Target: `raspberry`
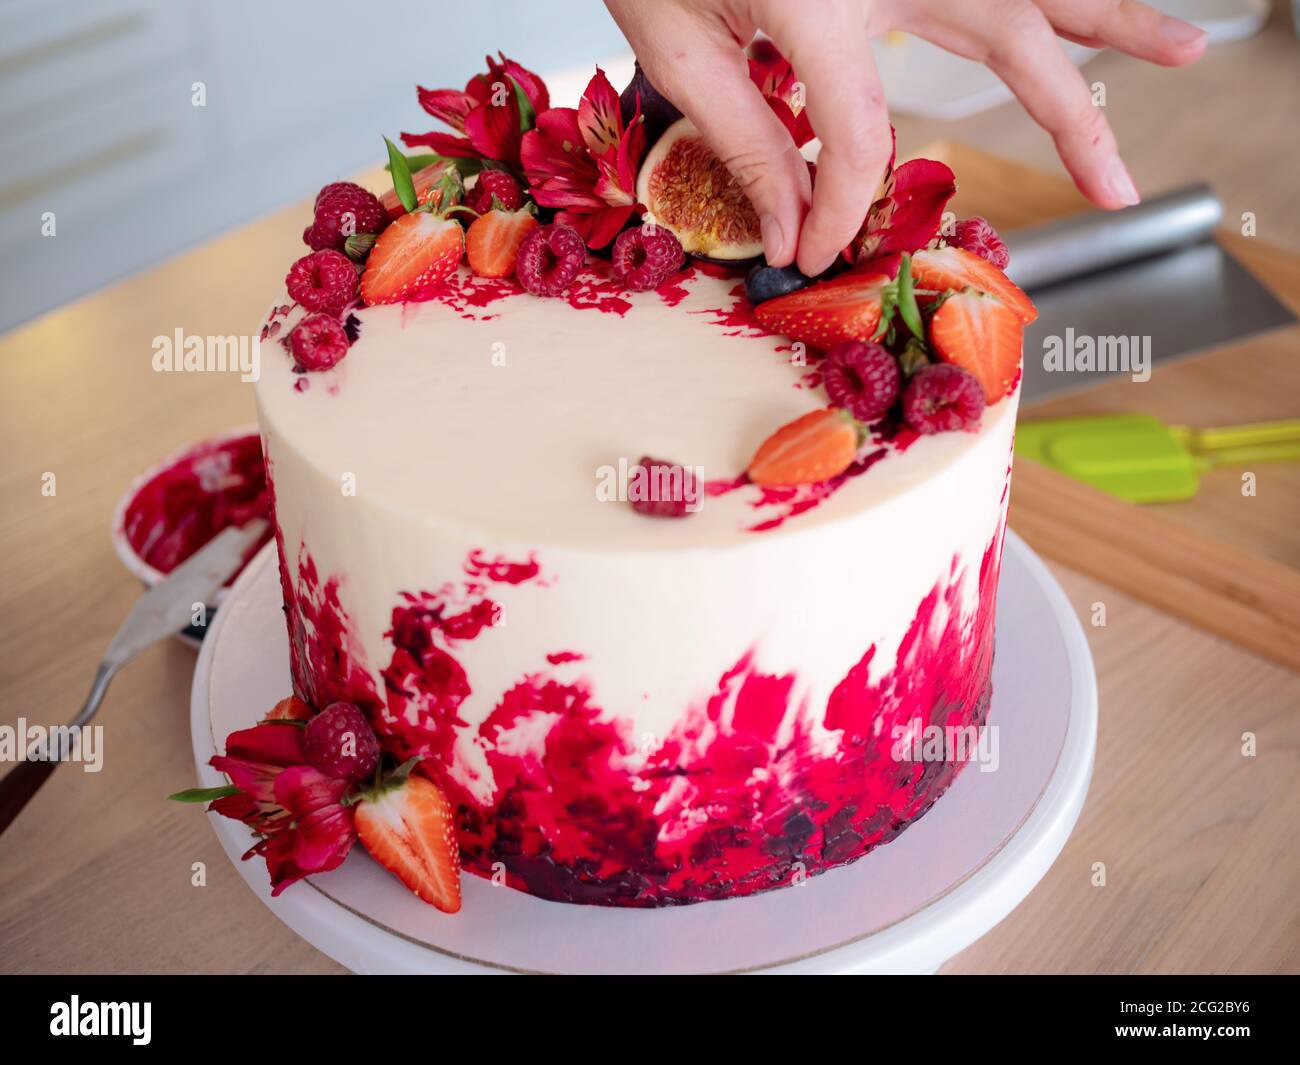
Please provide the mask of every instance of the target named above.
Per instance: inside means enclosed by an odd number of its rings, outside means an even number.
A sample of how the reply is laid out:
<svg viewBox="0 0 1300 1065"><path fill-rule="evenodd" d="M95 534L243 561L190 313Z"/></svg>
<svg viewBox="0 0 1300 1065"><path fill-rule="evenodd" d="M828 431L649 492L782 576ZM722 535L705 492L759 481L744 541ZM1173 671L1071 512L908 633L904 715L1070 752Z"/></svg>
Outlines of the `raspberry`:
<svg viewBox="0 0 1300 1065"><path fill-rule="evenodd" d="M897 360L882 346L872 342L844 341L831 348L821 366L823 381L831 405L847 410L858 421L870 423L881 419L897 399L901 388L901 376Z"/></svg>
<svg viewBox="0 0 1300 1065"><path fill-rule="evenodd" d="M488 169L481 172L473 189L467 193L464 202L466 206L481 214L492 209L492 201L495 196L503 208L508 211L515 211L523 206L523 197L520 185L505 171Z"/></svg>
<svg viewBox="0 0 1300 1065"><path fill-rule="evenodd" d="M304 733L303 741L308 764L325 774L340 780L355 782L365 778L374 772L380 757L379 745L371 726L360 709L352 703L334 702L308 721Z"/></svg>
<svg viewBox="0 0 1300 1065"><path fill-rule="evenodd" d="M983 258L1000 269L1005 269L1009 261L1009 253L1007 247L990 224L983 217L975 216L956 223L954 235L947 242Z"/></svg>
<svg viewBox="0 0 1300 1065"><path fill-rule="evenodd" d="M291 297L308 310L336 314L355 298L357 293L357 274L352 262L344 255L334 250L321 250L303 257L295 262L286 276L286 287Z"/></svg>
<svg viewBox="0 0 1300 1065"><path fill-rule="evenodd" d="M666 227L648 224L621 232L614 242L612 253L613 274L628 288L634 291L647 291L658 287L666 278L680 269L683 259L683 250L677 238Z"/></svg>
<svg viewBox="0 0 1300 1065"><path fill-rule="evenodd" d="M526 290L540 296L560 295L569 287L585 263L586 247L582 237L575 229L560 222L537 227L520 244L516 266L516 276Z"/></svg>
<svg viewBox="0 0 1300 1065"><path fill-rule="evenodd" d="M941 363L923 368L914 375L908 384L903 396L903 413L905 422L919 433L930 434L959 429L975 429L986 404L984 391L976 376L956 365Z"/></svg>
<svg viewBox="0 0 1300 1065"><path fill-rule="evenodd" d="M315 203L313 224L304 230L303 241L314 250L331 249L342 252L347 237L356 234L381 232L389 222L388 215L380 202L372 193L358 185L348 182L338 182L325 186L319 193Z"/></svg>
<svg viewBox="0 0 1300 1065"><path fill-rule="evenodd" d="M318 313L304 317L294 328L289 337L290 346L299 368L305 371L318 371L330 369L346 355L349 347L349 339L344 325L330 315Z"/></svg>
<svg viewBox="0 0 1300 1065"><path fill-rule="evenodd" d="M700 490L694 471L675 463L643 456L632 470L629 485L629 497L633 509L642 514L651 516L677 518L687 517L701 502Z"/></svg>

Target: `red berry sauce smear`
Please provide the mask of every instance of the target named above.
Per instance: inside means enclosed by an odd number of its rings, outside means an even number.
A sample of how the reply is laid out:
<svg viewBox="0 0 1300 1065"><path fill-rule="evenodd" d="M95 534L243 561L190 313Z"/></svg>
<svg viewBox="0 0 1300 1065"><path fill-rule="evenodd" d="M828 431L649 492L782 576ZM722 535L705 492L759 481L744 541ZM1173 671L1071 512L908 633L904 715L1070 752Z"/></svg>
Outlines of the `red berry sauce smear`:
<svg viewBox="0 0 1300 1065"><path fill-rule="evenodd" d="M458 658L460 646L489 636L501 618L491 588L501 580L534 590L543 611L546 592L536 558L522 561L471 555L457 580L400 596L391 613L391 658L373 677L339 597L340 575L321 576L305 546L291 567L277 529L295 692L316 707L345 699L365 710L385 750L399 760L422 755L418 770L433 779L455 805L465 868L485 877L501 862L510 885L547 899L614 906L650 907L753 894L852 861L897 835L941 797L962 765L957 762L900 763L890 756L894 725L982 726L990 705L994 611L1002 538L999 528L978 564L979 601L972 613L963 603L964 574L957 559L921 602L896 655L900 664L874 682L869 678L875 647L868 645L821 706L790 708L799 688L796 675L763 672L752 649L701 686L701 697L683 711L678 724L642 762L632 721L606 712L590 683L570 680L554 663L577 659L579 649L557 648L542 661L526 665L473 733L494 778L495 794L484 804L450 773L458 731L467 727L458 710L476 685ZM543 730L545 740L521 753L498 745L498 736L517 727ZM843 737L830 753L814 742L817 720Z"/></svg>
<svg viewBox="0 0 1300 1065"><path fill-rule="evenodd" d="M227 527L240 525L255 517L269 517L268 496L260 437L255 431L245 435L197 444L141 485L124 510L122 531L131 547L143 561L166 575ZM250 559L271 536L270 530L248 553Z"/></svg>

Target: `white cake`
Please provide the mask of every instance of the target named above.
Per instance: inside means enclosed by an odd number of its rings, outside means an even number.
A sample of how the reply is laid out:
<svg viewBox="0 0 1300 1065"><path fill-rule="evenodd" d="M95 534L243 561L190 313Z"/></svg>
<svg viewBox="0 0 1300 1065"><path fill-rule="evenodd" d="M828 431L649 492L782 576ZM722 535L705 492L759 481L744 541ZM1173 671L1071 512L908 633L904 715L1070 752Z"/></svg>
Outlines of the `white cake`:
<svg viewBox="0 0 1300 1065"><path fill-rule="evenodd" d="M948 785L958 764L899 761L900 739L927 725L981 725L988 710L995 588L1006 512L1017 391L986 408L976 431L870 438L847 474L820 484L765 489L742 480L751 455L773 428L823 405L814 368L756 325L738 280L694 267L665 290L627 294L597 261L565 299L535 299L511 282L474 279L463 266L434 301L356 309L360 333L345 359L329 371L301 375L278 345L266 345L257 396L277 526L297 692L314 707L349 699L367 711L390 755L412 756L453 801L465 868L550 899L646 906L724 897L773 887L858 857L920 816ZM646 455L700 469L710 488L699 511L680 521L647 517L608 493L610 474ZM269 320L282 336L303 312L283 298Z"/></svg>

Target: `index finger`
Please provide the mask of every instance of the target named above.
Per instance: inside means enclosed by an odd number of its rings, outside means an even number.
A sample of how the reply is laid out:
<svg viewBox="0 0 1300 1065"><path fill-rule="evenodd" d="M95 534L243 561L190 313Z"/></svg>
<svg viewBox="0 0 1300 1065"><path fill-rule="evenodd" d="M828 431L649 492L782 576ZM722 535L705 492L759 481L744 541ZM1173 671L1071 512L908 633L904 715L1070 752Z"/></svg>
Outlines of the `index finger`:
<svg viewBox="0 0 1300 1065"><path fill-rule="evenodd" d="M824 271L857 234L882 179L893 146L886 104L870 47L866 25L851 6L831 5L815 22L798 14L793 5L778 2L771 5L764 25L806 84L806 104L812 125L822 143L811 210L805 219L799 237L798 264L801 271L812 277Z"/></svg>

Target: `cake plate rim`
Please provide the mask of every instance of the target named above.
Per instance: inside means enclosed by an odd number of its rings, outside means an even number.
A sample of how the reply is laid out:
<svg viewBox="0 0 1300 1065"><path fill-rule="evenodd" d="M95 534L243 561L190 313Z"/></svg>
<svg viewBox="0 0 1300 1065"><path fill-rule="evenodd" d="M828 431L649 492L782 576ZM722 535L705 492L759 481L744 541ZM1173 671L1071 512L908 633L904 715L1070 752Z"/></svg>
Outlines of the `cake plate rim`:
<svg viewBox="0 0 1300 1065"><path fill-rule="evenodd" d="M721 967L716 971L783 973L929 973L990 931L1030 894L1063 849L1083 808L1094 764L1097 720L1097 685L1091 653L1080 621L1049 568L1011 528L1007 530L1002 561L1024 566L1059 632L1070 673L1070 703L1064 738L1045 787L1009 835L977 867L895 923L801 954L789 955L740 969ZM472 974L541 971L475 957L406 936L331 896L310 879L273 898L263 863L240 860L253 838L243 824L209 813L209 821L221 845L247 885L283 923L329 957L355 972ZM206 764L216 750L211 723L213 662L229 621L237 616L264 567L275 564L275 545L270 543L249 563L228 591L226 606L215 618L199 652L191 693L191 730L197 772L203 787L224 784L226 778ZM688 909L743 903L745 899L698 903ZM615 910L628 915L672 911ZM758 898L792 891L783 887Z"/></svg>

